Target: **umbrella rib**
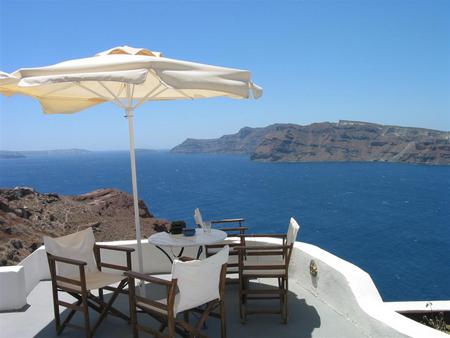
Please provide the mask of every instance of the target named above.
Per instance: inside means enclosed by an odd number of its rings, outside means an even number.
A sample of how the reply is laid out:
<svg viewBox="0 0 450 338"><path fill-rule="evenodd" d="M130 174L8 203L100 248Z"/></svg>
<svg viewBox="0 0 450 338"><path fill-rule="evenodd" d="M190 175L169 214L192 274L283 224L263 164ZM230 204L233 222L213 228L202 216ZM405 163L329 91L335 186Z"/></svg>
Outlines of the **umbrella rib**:
<svg viewBox="0 0 450 338"><path fill-rule="evenodd" d="M194 98L184 92L183 90L179 89L173 88L174 90L180 93L186 97L192 99Z"/></svg>
<svg viewBox="0 0 450 338"><path fill-rule="evenodd" d="M120 85L120 88L117 94L116 93L116 97L120 97L120 96L125 88L126 86L123 82L121 87Z"/></svg>
<svg viewBox="0 0 450 338"><path fill-rule="evenodd" d="M77 81L78 82L73 82L76 84L80 87L88 91L97 96L106 100L107 101L111 101L111 98L109 98L101 94L100 94L92 89L84 85ZM120 100L113 99L114 102L118 105L123 108L125 108L125 107Z"/></svg>
<svg viewBox="0 0 450 338"><path fill-rule="evenodd" d="M115 101L120 107L125 108L125 107L120 100L120 98L113 93L103 82L104 81L98 81L101 86L107 91L108 91L108 93L112 95L114 99L114 103Z"/></svg>
<svg viewBox="0 0 450 338"><path fill-rule="evenodd" d="M134 84L132 89L129 84L126 85L127 93L127 98L128 102L127 109L133 109L132 102L132 91L134 91Z"/></svg>
<svg viewBox="0 0 450 338"><path fill-rule="evenodd" d="M134 109L135 109L145 102L145 100L153 94L157 89L161 87L161 83L159 84L148 92L143 98L141 98L133 108ZM159 95L162 92L158 92ZM165 91L165 88L164 89Z"/></svg>

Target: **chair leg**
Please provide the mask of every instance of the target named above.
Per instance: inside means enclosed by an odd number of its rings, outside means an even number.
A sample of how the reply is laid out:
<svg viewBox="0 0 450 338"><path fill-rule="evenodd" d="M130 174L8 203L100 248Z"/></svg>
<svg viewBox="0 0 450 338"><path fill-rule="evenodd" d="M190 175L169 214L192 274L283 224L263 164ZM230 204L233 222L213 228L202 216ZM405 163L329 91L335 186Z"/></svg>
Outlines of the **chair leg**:
<svg viewBox="0 0 450 338"><path fill-rule="evenodd" d="M126 280L122 280L115 291L114 292L107 304L101 304L103 305L103 309L99 317L92 330L92 333L96 332L95 331L103 321L106 317L108 313L111 309L112 305L118 296L119 295L119 291L123 288L126 282ZM126 319L129 320L129 318Z"/></svg>
<svg viewBox="0 0 450 338"><path fill-rule="evenodd" d="M287 324L288 320L288 293L287 295L288 289L288 281L289 280L285 279L283 281L283 287L284 285L283 292L283 301L284 305L283 318L283 323L286 324Z"/></svg>
<svg viewBox="0 0 450 338"><path fill-rule="evenodd" d="M86 338L91 338L91 334L89 318L89 314L88 297L87 292L82 292L81 298L82 298L83 317L84 317L85 324L85 328Z"/></svg>
<svg viewBox="0 0 450 338"><path fill-rule="evenodd" d="M247 321L247 308L248 304L247 293L244 293L243 296L243 308L242 306L243 314L243 322L246 323ZM244 279L244 285L243 290L247 291L248 289L249 291L249 279L245 278Z"/></svg>
<svg viewBox="0 0 450 338"><path fill-rule="evenodd" d="M219 305L220 307L220 312L221 330L221 338L226 338L226 319L225 308L225 304L223 300L221 300Z"/></svg>
<svg viewBox="0 0 450 338"><path fill-rule="evenodd" d="M60 327L58 334L59 334L63 331L66 326L70 321L77 311L73 309L70 312L65 319ZM82 302L82 300L80 299L74 304L77 306L79 306Z"/></svg>
<svg viewBox="0 0 450 338"><path fill-rule="evenodd" d="M130 278L128 278L128 285L129 303L130 321L131 327L132 325L133 336L134 338L138 338L137 320L137 316L135 298L135 288L134 279Z"/></svg>
<svg viewBox="0 0 450 338"><path fill-rule="evenodd" d="M244 322L244 295L245 283L245 279L243 276L240 278L239 297L239 310L240 318L241 322Z"/></svg>
<svg viewBox="0 0 450 338"><path fill-rule="evenodd" d="M54 313L55 321L56 331L58 335L60 334L62 330L61 327L61 321L60 317L59 308L58 301L59 303L58 292L56 286L54 286L52 287L53 295L53 299Z"/></svg>
<svg viewBox="0 0 450 338"><path fill-rule="evenodd" d="M104 299L103 288L101 288L98 290L99 296L99 298L101 302L104 302Z"/></svg>
<svg viewBox="0 0 450 338"><path fill-rule="evenodd" d="M168 331L168 338L175 338L175 321L173 317L171 316L173 318L168 317L167 325Z"/></svg>

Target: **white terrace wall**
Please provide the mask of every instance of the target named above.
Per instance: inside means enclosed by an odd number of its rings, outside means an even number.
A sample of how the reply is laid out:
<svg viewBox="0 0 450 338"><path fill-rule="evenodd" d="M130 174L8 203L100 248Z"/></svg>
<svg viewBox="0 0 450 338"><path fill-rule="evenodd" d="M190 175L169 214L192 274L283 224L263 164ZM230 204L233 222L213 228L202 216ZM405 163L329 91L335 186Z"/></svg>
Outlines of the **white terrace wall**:
<svg viewBox="0 0 450 338"><path fill-rule="evenodd" d="M449 336L445 334L418 323L395 312L383 301L369 274L352 264L316 246L296 241L291 262L289 283L297 283L299 287L304 288L362 330L369 337L391 337L444 338ZM310 274L310 263L312 259L316 264L318 272L316 278Z"/></svg>
<svg viewBox="0 0 450 338"><path fill-rule="evenodd" d="M369 337L412 337L447 338L445 334L422 325L396 313L383 302L372 280L368 274L356 266L317 247L306 243L296 242L291 260L290 277L290 283L294 283L311 293L355 325ZM15 267L0 267L0 287L3 294L6 286L14 297L0 297L0 310L16 310L26 305L26 296L40 280L49 278L48 265L44 247L41 247ZM159 249L143 241L144 273L168 273L171 269L170 261ZM125 255L120 252L104 250L102 256L103 261L118 264L125 264ZM105 245L118 245L136 248L136 240L129 241L104 242ZM312 277L309 270L311 260L314 260L318 268L317 277ZM196 255L196 248L187 248L183 254L192 257ZM137 258L135 252L132 257L133 267L137 267ZM276 243L277 239L267 239L266 243ZM170 256L179 252L173 253L169 252Z"/></svg>
<svg viewBox="0 0 450 338"><path fill-rule="evenodd" d="M41 246L16 266L12 267L0 267L0 311L15 310L20 309L26 305L26 297L41 280L45 280L50 278L50 276L46 254L44 246ZM171 269L171 265L169 260L160 250L143 240L144 273L169 273ZM102 261L117 264L126 264L126 257L124 253L114 251L102 250ZM99 244L124 246L128 247L137 248L136 240L130 240L128 241L104 242ZM194 257L197 253L197 248L186 248L182 254ZM137 256L134 252L132 255L132 267L138 267ZM179 251L175 249L173 254L169 249L168 253L173 259L174 255L178 255ZM118 272L111 269L110 272Z"/></svg>

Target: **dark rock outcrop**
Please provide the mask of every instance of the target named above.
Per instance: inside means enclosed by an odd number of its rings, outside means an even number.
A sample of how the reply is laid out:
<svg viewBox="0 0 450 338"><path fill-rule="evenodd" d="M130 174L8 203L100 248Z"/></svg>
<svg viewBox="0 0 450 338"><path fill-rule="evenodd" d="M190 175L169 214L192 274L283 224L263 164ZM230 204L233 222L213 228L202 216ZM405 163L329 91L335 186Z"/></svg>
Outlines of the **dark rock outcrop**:
<svg viewBox="0 0 450 338"><path fill-rule="evenodd" d="M273 162L281 161L286 162L341 161L377 161L419 163L426 164L450 164L450 133L446 132L427 129L382 125L364 122L346 121L335 123L324 122L303 126L292 124L277 124L262 128L243 128L237 134L224 136L218 139L206 140L197 140L189 139L171 150L180 153L238 153L249 154L253 160Z"/></svg>
<svg viewBox="0 0 450 338"><path fill-rule="evenodd" d="M16 264L21 260L39 247L42 243L42 235L60 236L72 233L87 227L92 227L97 241L105 241L135 239L135 233L133 201L132 196L124 192L113 189L101 189L79 196L65 196L52 193L48 194L42 194L30 188L22 187L11 189L0 189L0 265L9 265ZM142 236L147 237L152 233L168 226L168 221L155 219L144 202L140 201L139 206Z"/></svg>

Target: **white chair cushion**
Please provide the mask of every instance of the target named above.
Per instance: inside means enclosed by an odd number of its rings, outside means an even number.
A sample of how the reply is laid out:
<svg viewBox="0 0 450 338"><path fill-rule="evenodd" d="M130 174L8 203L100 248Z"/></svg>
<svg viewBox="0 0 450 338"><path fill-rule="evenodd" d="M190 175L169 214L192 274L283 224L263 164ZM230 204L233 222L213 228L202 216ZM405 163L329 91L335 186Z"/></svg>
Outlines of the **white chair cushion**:
<svg viewBox="0 0 450 338"><path fill-rule="evenodd" d="M196 260L184 262L175 259L172 268L172 278L177 279L177 283L179 291L179 302L175 306L175 314L190 309L194 308L211 301L220 298L219 289L220 274L222 265L228 261L229 251L229 247L226 246L214 255L203 260Z"/></svg>
<svg viewBox="0 0 450 338"><path fill-rule="evenodd" d="M43 237L46 251L52 255L67 258L83 261L87 263L85 267L85 272L94 272L98 271L94 257L93 249L95 242L95 238L91 228L86 228L88 229L58 238L53 238L46 236ZM78 266L65 263L57 262L56 266L57 268L57 274L64 277L69 277L79 275L79 270Z"/></svg>

